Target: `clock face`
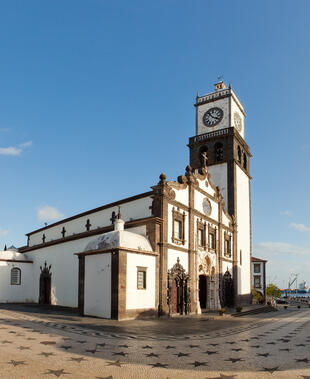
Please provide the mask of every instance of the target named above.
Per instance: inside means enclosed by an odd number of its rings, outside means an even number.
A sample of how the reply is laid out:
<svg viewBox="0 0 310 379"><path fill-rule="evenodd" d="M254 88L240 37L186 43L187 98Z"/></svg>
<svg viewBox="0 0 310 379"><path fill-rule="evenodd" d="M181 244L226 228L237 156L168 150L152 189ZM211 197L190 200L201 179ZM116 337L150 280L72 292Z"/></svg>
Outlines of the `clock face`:
<svg viewBox="0 0 310 379"><path fill-rule="evenodd" d="M242 128L242 120L238 112L235 112L234 115L234 125L239 132L241 132Z"/></svg>
<svg viewBox="0 0 310 379"><path fill-rule="evenodd" d="M218 124L223 118L223 111L222 109L217 107L214 107L205 112L205 113L203 117L203 122L205 126L212 127Z"/></svg>
<svg viewBox="0 0 310 379"><path fill-rule="evenodd" d="M202 203L204 213L209 216L211 214L211 210L212 210L210 201L206 198L203 201L203 205Z"/></svg>

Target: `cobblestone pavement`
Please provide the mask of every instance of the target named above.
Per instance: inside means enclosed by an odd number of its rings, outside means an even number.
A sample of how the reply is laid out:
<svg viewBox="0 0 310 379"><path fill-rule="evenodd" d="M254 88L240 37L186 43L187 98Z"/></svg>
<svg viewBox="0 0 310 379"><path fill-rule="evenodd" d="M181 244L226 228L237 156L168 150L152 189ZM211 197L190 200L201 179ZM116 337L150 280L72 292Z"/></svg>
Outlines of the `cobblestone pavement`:
<svg viewBox="0 0 310 379"><path fill-rule="evenodd" d="M211 379L272 378L299 378L310 379L310 308L293 308L273 313L240 318L210 319L206 317L188 319L122 322L118 323L66 314L61 314L26 312L13 306L0 306L0 378L94 378L98 379L139 378L202 378Z"/></svg>

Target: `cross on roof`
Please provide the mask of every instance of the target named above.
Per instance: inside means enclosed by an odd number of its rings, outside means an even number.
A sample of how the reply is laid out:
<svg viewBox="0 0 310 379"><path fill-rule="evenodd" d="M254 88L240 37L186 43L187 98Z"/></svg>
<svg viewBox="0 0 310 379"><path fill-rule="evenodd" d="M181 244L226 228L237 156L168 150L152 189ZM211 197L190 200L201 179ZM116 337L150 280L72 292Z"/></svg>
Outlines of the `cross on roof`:
<svg viewBox="0 0 310 379"><path fill-rule="evenodd" d="M202 154L203 162L203 166L206 167L207 167L208 156L207 156L206 152L203 152Z"/></svg>
<svg viewBox="0 0 310 379"><path fill-rule="evenodd" d="M45 243L46 237L44 233L42 237L42 242Z"/></svg>
<svg viewBox="0 0 310 379"><path fill-rule="evenodd" d="M65 236L66 231L65 227L63 227L61 232L63 239Z"/></svg>
<svg viewBox="0 0 310 379"><path fill-rule="evenodd" d="M112 212L112 218L111 216L110 220L113 225L114 223L117 218L115 211Z"/></svg>
<svg viewBox="0 0 310 379"><path fill-rule="evenodd" d="M90 224L90 220L88 218L87 221L85 225L87 231L89 231L91 226L93 225Z"/></svg>

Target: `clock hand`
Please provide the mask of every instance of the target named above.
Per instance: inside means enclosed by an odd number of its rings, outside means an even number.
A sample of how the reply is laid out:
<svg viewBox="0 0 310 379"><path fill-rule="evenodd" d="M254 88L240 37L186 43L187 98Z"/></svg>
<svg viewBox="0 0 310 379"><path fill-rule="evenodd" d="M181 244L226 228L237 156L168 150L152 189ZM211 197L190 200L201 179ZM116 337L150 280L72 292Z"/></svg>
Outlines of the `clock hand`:
<svg viewBox="0 0 310 379"><path fill-rule="evenodd" d="M217 120L221 119L219 118L221 117L216 117L211 114L210 115L211 117Z"/></svg>

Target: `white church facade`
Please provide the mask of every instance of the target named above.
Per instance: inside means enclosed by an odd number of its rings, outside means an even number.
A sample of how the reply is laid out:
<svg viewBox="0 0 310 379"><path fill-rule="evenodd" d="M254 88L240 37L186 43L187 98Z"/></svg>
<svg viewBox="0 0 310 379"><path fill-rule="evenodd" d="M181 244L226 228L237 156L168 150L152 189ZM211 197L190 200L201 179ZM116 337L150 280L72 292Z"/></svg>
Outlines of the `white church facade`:
<svg viewBox="0 0 310 379"><path fill-rule="evenodd" d="M161 174L158 182L150 191L73 216L27 234L27 245L15 251L0 251L0 302L37 302L78 308L81 314L120 320L148 316L199 313L205 310L251 302L251 209L249 165L251 156L248 145L244 142L244 108L231 88L220 82L214 92L196 99L196 135L189 139L190 161L184 174L178 177L177 181L167 181L166 176Z"/></svg>

